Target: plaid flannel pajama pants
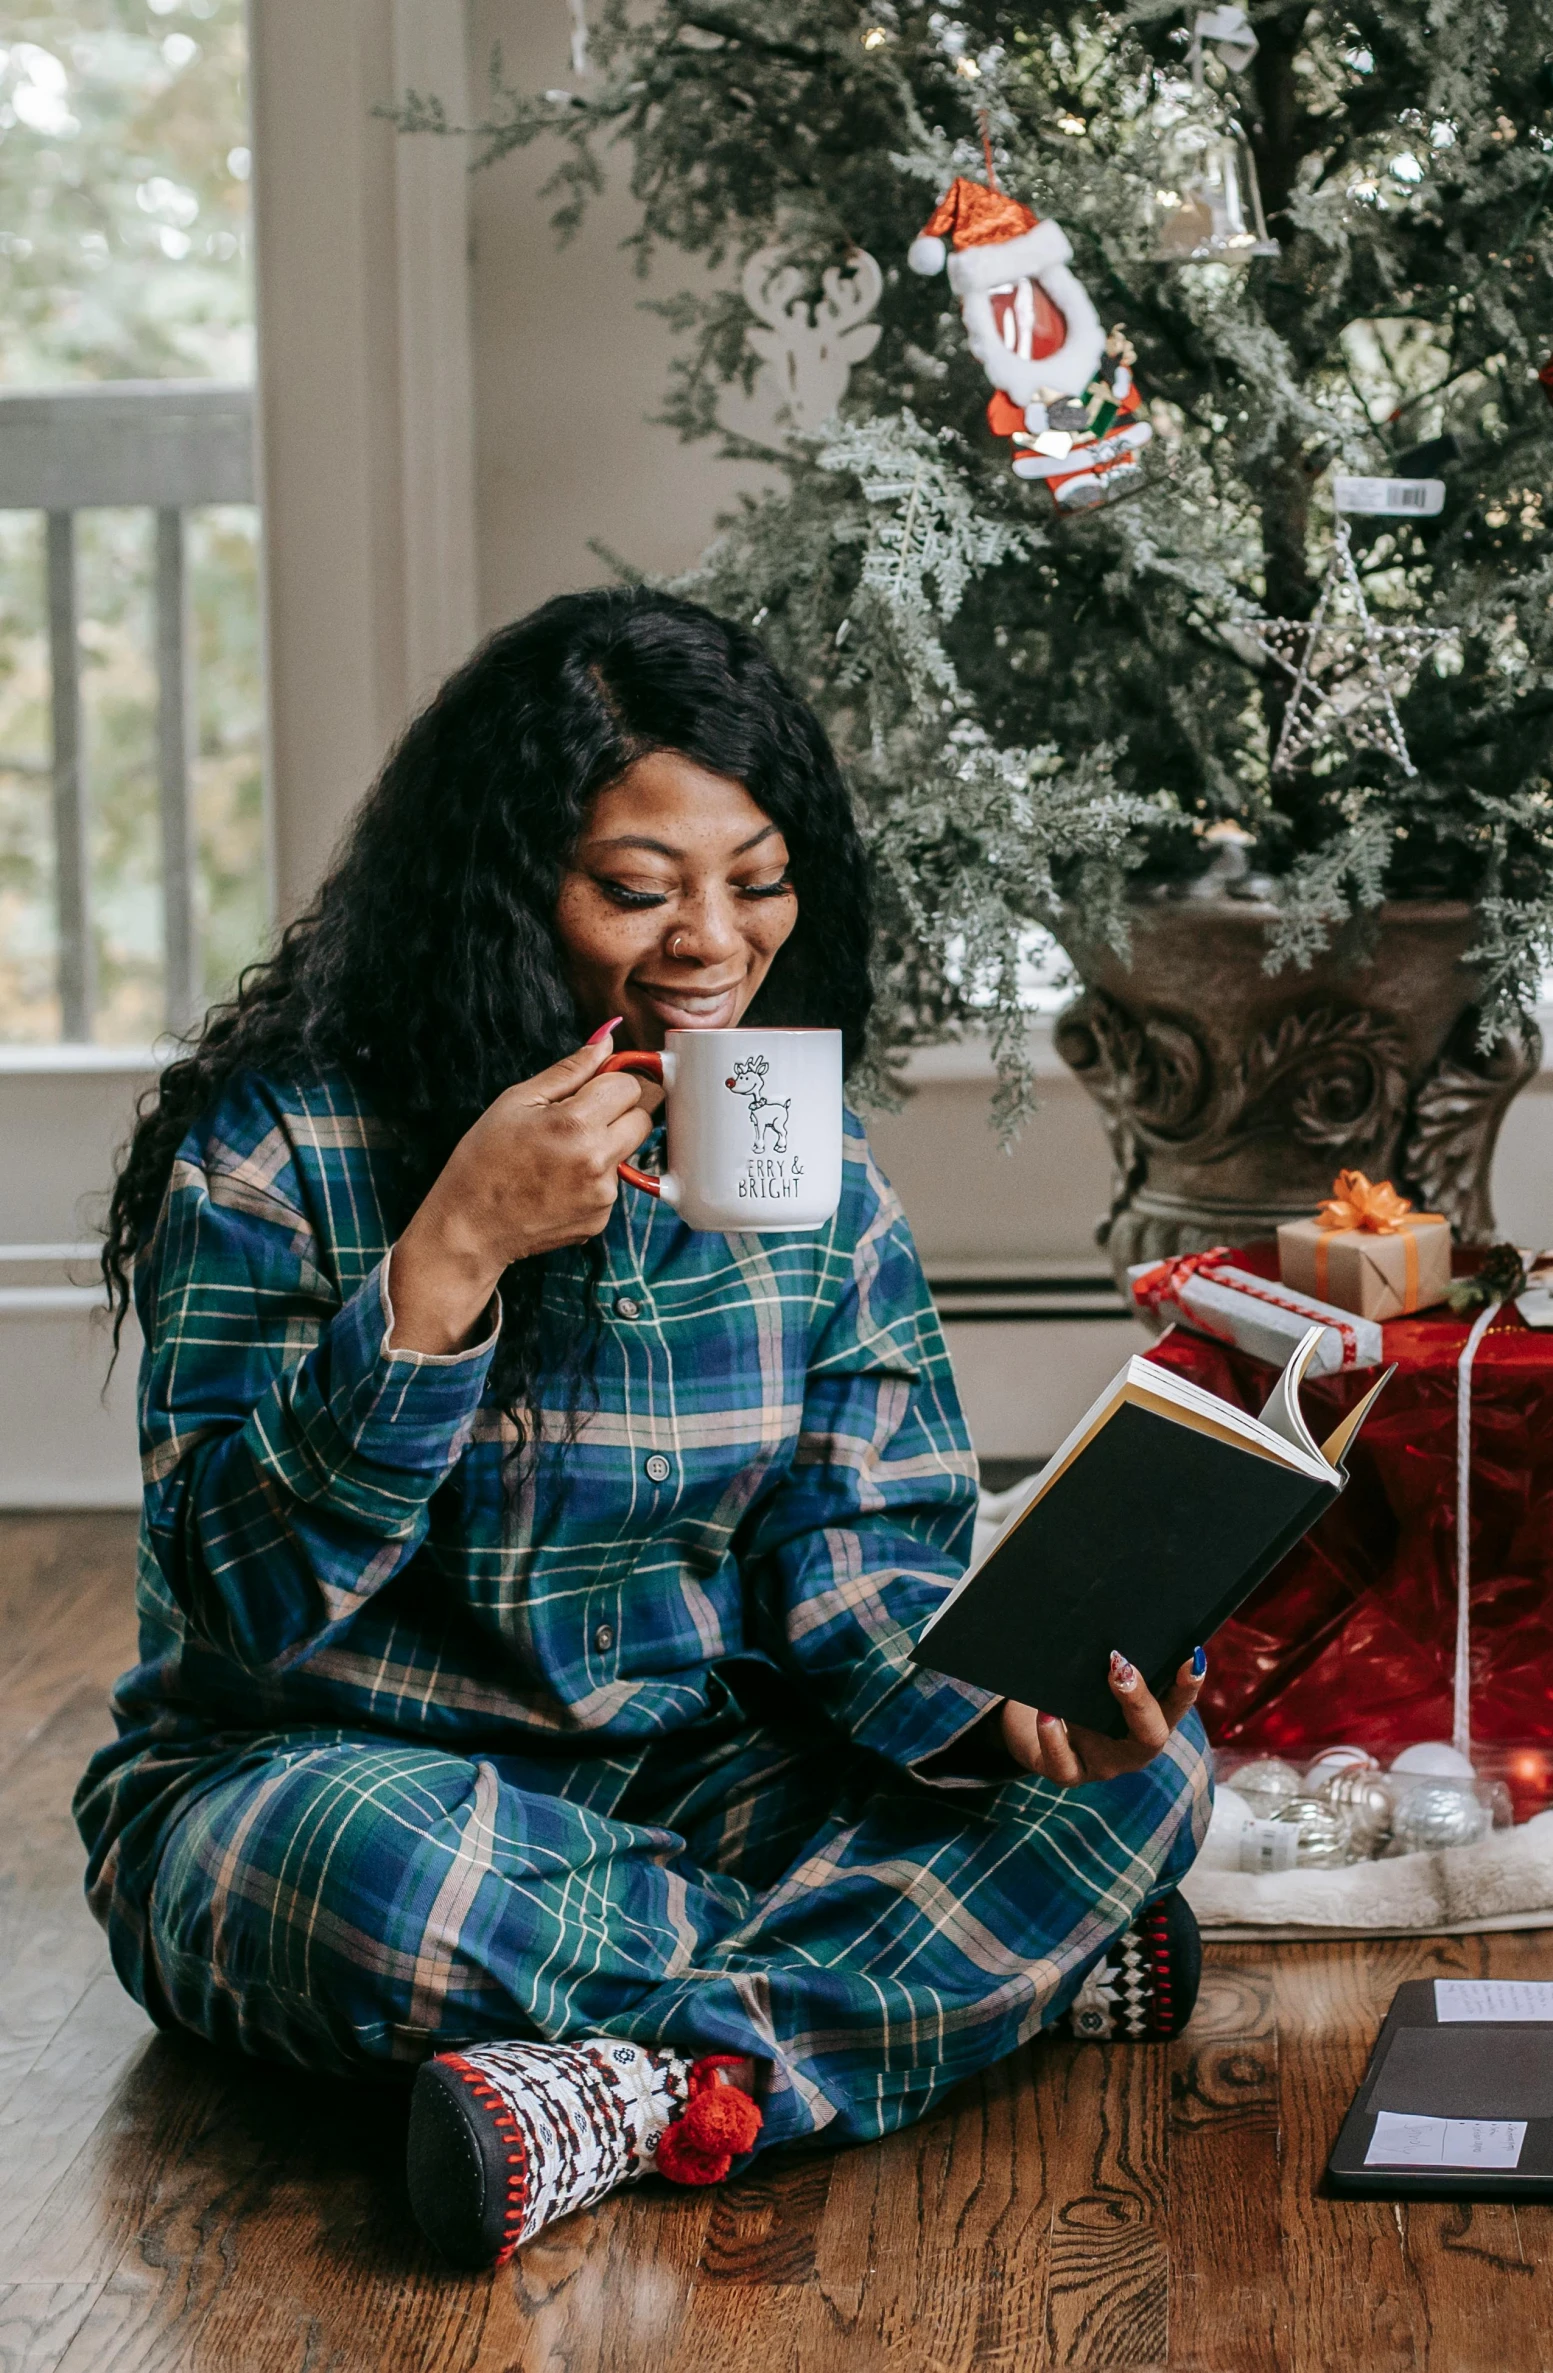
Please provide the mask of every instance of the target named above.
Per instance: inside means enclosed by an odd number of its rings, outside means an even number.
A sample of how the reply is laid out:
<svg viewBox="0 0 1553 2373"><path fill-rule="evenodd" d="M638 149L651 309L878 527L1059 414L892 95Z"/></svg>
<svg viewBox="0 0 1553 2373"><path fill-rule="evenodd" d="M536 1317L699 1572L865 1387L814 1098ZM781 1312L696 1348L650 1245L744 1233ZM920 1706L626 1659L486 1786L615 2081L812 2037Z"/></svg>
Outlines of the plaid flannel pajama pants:
<svg viewBox="0 0 1553 2373"><path fill-rule="evenodd" d="M264 1735L203 1771L167 1834L148 1908L150 1963L163 2014L216 2042L326 2071L366 2074L466 2043L514 2035L559 2040L601 2031L686 2052L747 2052L771 2064L764 2145L823 2130L834 2140L873 2139L917 2117L951 2085L1000 2057L1065 2009L1087 1970L1142 1906L1185 1875L1207 1823L1210 1787L1204 1735L1191 1716L1153 1764L1122 1779L1065 1793L1031 1777L978 1788L926 1784L863 1756L744 1728L712 1742L669 1741L648 1753L607 1814L583 1800L598 1791L598 1766L463 1755L341 1732Z"/></svg>

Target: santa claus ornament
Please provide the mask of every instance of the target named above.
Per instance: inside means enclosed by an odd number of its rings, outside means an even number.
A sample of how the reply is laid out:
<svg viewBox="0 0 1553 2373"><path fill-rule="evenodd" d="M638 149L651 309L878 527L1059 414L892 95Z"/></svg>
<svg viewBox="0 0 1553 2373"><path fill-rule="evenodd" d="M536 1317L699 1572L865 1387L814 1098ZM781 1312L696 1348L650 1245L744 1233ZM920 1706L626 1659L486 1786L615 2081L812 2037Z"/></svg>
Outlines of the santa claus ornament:
<svg viewBox="0 0 1553 2373"><path fill-rule="evenodd" d="M959 299L968 343L994 389L987 415L993 433L1012 440L1012 470L1019 478L1045 481L1059 511L1087 510L1137 490L1143 479L1138 453L1152 436L1132 374L1134 353L1119 325L1107 335L1083 286L1070 269L1072 250L1060 227L993 187L957 178L907 252L908 266L927 277L948 265L949 284Z"/></svg>

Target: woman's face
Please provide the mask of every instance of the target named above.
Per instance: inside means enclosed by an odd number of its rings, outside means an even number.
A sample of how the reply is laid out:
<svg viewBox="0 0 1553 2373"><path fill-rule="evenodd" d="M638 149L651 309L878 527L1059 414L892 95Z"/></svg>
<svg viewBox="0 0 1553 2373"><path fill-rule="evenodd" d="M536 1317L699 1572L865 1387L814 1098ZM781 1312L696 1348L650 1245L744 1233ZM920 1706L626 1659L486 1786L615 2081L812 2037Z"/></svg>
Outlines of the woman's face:
<svg viewBox="0 0 1553 2373"><path fill-rule="evenodd" d="M740 1021L797 920L797 897L787 877L788 850L781 832L739 782L709 772L680 754L664 751L639 759L592 803L558 898L557 923L577 1004L589 1030L620 1014L617 1047L660 1050L670 1028L730 1028Z"/></svg>

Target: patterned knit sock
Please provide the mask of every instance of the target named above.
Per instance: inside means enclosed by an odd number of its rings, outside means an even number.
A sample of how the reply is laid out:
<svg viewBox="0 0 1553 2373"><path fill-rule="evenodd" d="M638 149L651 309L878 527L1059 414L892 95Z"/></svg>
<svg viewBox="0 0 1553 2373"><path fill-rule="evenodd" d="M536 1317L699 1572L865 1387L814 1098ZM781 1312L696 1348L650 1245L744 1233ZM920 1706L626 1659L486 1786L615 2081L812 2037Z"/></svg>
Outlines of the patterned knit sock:
<svg viewBox="0 0 1553 2373"><path fill-rule="evenodd" d="M1175 2036L1186 2026L1195 2005L1201 1975L1202 1945L1196 1920L1185 1900L1174 1891L1147 1908L1091 1969L1065 2017L1071 2033L1085 2040L1155 2040Z"/></svg>
<svg viewBox="0 0 1553 2373"><path fill-rule="evenodd" d="M734 2156L752 2147L763 2121L753 2100L723 2081L724 2059L689 2062L674 2054L604 2037L561 2046L509 2041L440 2056L419 2069L412 2097L407 2163L411 2205L423 2231L444 2256L465 2267L502 2264L546 2225L657 2169L675 2181L696 2183L722 2180Z"/></svg>

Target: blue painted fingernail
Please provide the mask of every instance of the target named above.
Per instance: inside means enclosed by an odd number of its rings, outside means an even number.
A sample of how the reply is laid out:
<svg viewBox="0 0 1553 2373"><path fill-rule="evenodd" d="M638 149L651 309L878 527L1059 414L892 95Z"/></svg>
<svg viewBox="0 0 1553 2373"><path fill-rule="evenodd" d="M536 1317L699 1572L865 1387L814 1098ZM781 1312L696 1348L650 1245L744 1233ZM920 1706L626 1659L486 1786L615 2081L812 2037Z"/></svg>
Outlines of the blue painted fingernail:
<svg viewBox="0 0 1553 2373"><path fill-rule="evenodd" d="M1199 1645L1193 1650L1192 1663L1192 1671L1195 1678L1201 1679L1206 1673L1207 1661L1204 1647Z"/></svg>

